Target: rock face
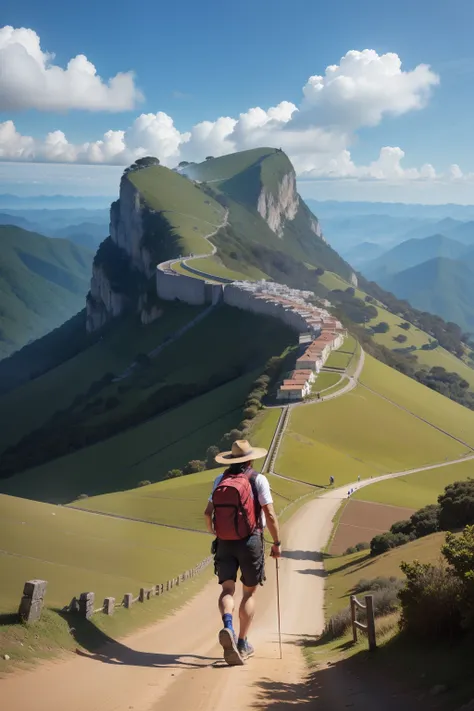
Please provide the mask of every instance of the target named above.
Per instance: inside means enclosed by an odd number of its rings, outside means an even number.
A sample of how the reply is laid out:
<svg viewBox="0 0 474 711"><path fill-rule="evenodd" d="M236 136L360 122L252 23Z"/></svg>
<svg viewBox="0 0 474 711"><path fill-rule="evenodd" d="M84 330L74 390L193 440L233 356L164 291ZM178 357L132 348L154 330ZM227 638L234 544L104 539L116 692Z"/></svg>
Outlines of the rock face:
<svg viewBox="0 0 474 711"><path fill-rule="evenodd" d="M272 192L267 188L263 187L258 198L257 209L259 213L266 221L269 226L279 237L283 236L284 222L293 220L297 213L299 205L299 198L296 187L296 176L294 171L290 171L279 181L276 193Z"/></svg>
<svg viewBox="0 0 474 711"><path fill-rule="evenodd" d="M121 181L119 199L111 205L110 214L110 237L113 243L129 257L131 267L149 278L155 274L150 253L143 245L143 214L145 209L141 202L139 193L130 181L125 177ZM112 318L119 316L124 310L129 302L128 298L123 294L113 289L105 271L102 265L94 263L90 291L86 304L87 317L86 326L89 332L100 329ZM159 316L158 310L149 309L145 310L146 303L140 300L139 305L140 316L143 323L149 323Z"/></svg>

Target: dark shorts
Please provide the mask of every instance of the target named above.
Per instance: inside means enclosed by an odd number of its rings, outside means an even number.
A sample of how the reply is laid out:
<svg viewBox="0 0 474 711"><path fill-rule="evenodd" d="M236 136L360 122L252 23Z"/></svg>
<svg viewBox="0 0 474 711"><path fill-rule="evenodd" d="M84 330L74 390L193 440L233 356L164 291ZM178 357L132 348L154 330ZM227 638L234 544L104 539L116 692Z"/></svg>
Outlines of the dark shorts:
<svg viewBox="0 0 474 711"><path fill-rule="evenodd" d="M236 581L239 568L241 572L241 582L248 587L254 587L263 583L265 579L264 566L264 551L263 536L260 532L254 534L247 539L235 541L221 540L217 539L215 543L215 572L218 577L220 584L229 580Z"/></svg>

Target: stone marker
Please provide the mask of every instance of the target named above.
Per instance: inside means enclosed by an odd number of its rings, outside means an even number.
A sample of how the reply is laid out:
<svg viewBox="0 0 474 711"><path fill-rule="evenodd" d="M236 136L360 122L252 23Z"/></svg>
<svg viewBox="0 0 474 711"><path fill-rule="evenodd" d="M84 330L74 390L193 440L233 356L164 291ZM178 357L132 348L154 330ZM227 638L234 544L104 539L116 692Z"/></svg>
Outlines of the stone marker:
<svg viewBox="0 0 474 711"><path fill-rule="evenodd" d="M123 605L126 609L130 609L132 607L133 603L133 594L131 593L126 593L124 596L123 601Z"/></svg>
<svg viewBox="0 0 474 711"><path fill-rule="evenodd" d="M139 600L142 604L146 599L146 592L145 588L140 588L139 596Z"/></svg>
<svg viewBox="0 0 474 711"><path fill-rule="evenodd" d="M80 594L79 603L79 614L87 619L90 619L94 613L95 594L92 592L84 592Z"/></svg>
<svg viewBox="0 0 474 711"><path fill-rule="evenodd" d="M103 610L105 614L109 615L113 615L114 614L115 602L115 598L113 597L106 597L104 600Z"/></svg>
<svg viewBox="0 0 474 711"><path fill-rule="evenodd" d="M26 582L24 588L23 595L20 602L19 611L19 616L22 621L29 623L35 622L40 619L47 585L47 581L34 579Z"/></svg>

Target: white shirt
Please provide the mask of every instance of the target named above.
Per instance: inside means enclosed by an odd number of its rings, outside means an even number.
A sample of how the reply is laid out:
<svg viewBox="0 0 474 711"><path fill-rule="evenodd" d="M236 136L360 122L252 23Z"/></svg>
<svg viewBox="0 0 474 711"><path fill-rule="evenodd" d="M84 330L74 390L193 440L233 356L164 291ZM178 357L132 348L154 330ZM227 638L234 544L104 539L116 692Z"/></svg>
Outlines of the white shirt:
<svg viewBox="0 0 474 711"><path fill-rule="evenodd" d="M266 476L259 473L255 478L255 487L257 491L259 504L263 507L264 506L273 503L272 493L271 495L270 485ZM223 473L214 480L211 496L209 497L209 501L212 502L212 495L223 477ZM262 509L260 520L260 524L263 530L265 528L266 522L265 516Z"/></svg>

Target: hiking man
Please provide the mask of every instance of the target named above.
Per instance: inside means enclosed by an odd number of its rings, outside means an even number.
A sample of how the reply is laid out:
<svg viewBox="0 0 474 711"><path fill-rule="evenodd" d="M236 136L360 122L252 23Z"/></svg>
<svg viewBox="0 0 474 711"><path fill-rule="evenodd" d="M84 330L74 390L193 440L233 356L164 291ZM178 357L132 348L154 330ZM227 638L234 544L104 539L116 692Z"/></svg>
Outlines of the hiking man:
<svg viewBox="0 0 474 711"><path fill-rule="evenodd" d="M224 626L219 633L219 641L224 651L224 659L230 665L242 665L246 659L254 654L254 650L246 638L254 615L255 603L254 598L258 586L265 582L263 530L267 525L273 541L271 555L278 558L282 555L278 523L267 477L254 471L252 467L253 461L267 455L267 449L252 447L247 440L237 440L230 451L220 453L215 458L216 463L228 465L226 471L215 479L212 492L204 513L208 531L216 536L212 549L215 557L215 571L222 589L219 599L219 608ZM233 619L235 587L239 568L243 587L243 595L239 611L240 628L238 638L234 632Z"/></svg>

